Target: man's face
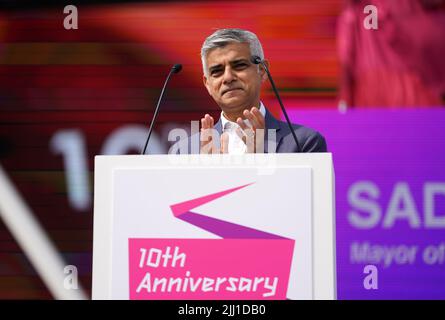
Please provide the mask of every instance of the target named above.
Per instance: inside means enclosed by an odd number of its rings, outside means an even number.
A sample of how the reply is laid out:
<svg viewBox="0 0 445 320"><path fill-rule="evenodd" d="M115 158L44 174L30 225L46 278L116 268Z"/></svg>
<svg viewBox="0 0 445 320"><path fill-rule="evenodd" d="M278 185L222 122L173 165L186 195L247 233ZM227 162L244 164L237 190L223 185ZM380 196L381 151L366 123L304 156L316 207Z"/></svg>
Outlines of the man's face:
<svg viewBox="0 0 445 320"><path fill-rule="evenodd" d="M250 60L251 56L249 44L233 42L221 48L215 48L208 53L206 58L208 74L203 76L204 84L212 97L226 115L241 115L243 110L259 106L259 100L261 83L265 80L267 76L263 68L258 69L257 65L252 64Z"/></svg>

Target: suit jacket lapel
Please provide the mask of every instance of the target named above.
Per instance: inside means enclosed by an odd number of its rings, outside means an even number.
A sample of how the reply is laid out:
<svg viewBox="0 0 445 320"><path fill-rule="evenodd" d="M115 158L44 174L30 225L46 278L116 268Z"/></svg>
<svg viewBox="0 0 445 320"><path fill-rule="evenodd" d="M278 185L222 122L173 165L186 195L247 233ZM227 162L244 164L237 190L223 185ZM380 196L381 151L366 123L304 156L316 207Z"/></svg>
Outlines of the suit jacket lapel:
<svg viewBox="0 0 445 320"><path fill-rule="evenodd" d="M222 132L222 124L221 117L218 122L214 125L214 129L216 129L221 136Z"/></svg>

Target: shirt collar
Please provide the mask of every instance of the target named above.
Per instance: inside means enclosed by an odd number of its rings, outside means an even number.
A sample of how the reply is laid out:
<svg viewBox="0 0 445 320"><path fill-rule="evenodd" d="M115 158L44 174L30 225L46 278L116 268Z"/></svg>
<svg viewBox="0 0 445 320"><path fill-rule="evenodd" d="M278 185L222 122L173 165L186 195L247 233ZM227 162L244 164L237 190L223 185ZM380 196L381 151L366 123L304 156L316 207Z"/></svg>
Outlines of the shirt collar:
<svg viewBox="0 0 445 320"><path fill-rule="evenodd" d="M220 116L222 128L222 130L227 129L226 125L229 127L234 125L238 126L238 124L229 120L225 117L223 112L221 112L221 116ZM260 100L260 106L259 110L261 114L265 117L266 111L266 109L263 103ZM248 124L248 120L247 119L243 120Z"/></svg>

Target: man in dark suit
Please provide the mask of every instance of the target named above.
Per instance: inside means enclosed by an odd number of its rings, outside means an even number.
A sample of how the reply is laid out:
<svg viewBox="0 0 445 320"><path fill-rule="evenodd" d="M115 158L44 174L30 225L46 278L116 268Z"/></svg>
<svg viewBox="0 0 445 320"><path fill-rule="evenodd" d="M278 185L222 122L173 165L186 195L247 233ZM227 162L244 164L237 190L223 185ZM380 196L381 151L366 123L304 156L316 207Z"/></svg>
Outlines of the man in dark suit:
<svg viewBox="0 0 445 320"><path fill-rule="evenodd" d="M256 35L249 31L238 29L219 29L206 39L201 50L201 54L203 69L203 82L209 93L222 110L220 120L215 124L213 117L207 114L201 119L201 129L200 134L193 136L189 140L190 153L219 153L240 154L254 152L281 153L304 152L327 152L326 140L321 134L307 127L295 124L293 126L300 148L298 148L287 123L278 120L273 117L260 100L260 91L262 83L267 80L267 75L262 65L253 64L250 59L254 55L260 57L268 67L269 62L265 60L262 47ZM200 139L199 143L191 142L196 139ZM199 146L199 150L194 150L193 146Z"/></svg>

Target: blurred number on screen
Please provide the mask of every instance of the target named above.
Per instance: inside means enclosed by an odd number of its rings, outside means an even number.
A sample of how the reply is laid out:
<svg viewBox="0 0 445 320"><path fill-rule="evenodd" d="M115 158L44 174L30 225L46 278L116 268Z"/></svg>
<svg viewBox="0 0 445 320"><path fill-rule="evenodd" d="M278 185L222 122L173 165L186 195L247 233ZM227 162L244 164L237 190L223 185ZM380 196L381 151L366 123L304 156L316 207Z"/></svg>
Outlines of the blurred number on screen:
<svg viewBox="0 0 445 320"><path fill-rule="evenodd" d="M50 144L51 149L54 153L63 155L64 170L65 174L68 198L70 205L75 209L79 211L89 210L91 205L91 197L89 179L86 144L84 135L79 129L65 129L56 132L51 139Z"/></svg>
<svg viewBox="0 0 445 320"><path fill-rule="evenodd" d="M69 203L75 210L82 211L88 211L91 207L90 177L89 175L87 146L84 134L78 129L64 129L55 132L50 141L50 147L53 153L62 155L66 180L66 185ZM126 125L112 131L106 139L102 147L101 154L106 155L119 155L131 153L139 154L143 147L147 137L148 131L146 127L139 125ZM147 154L164 154L167 147L162 144L160 139L157 134L153 132L147 149Z"/></svg>

